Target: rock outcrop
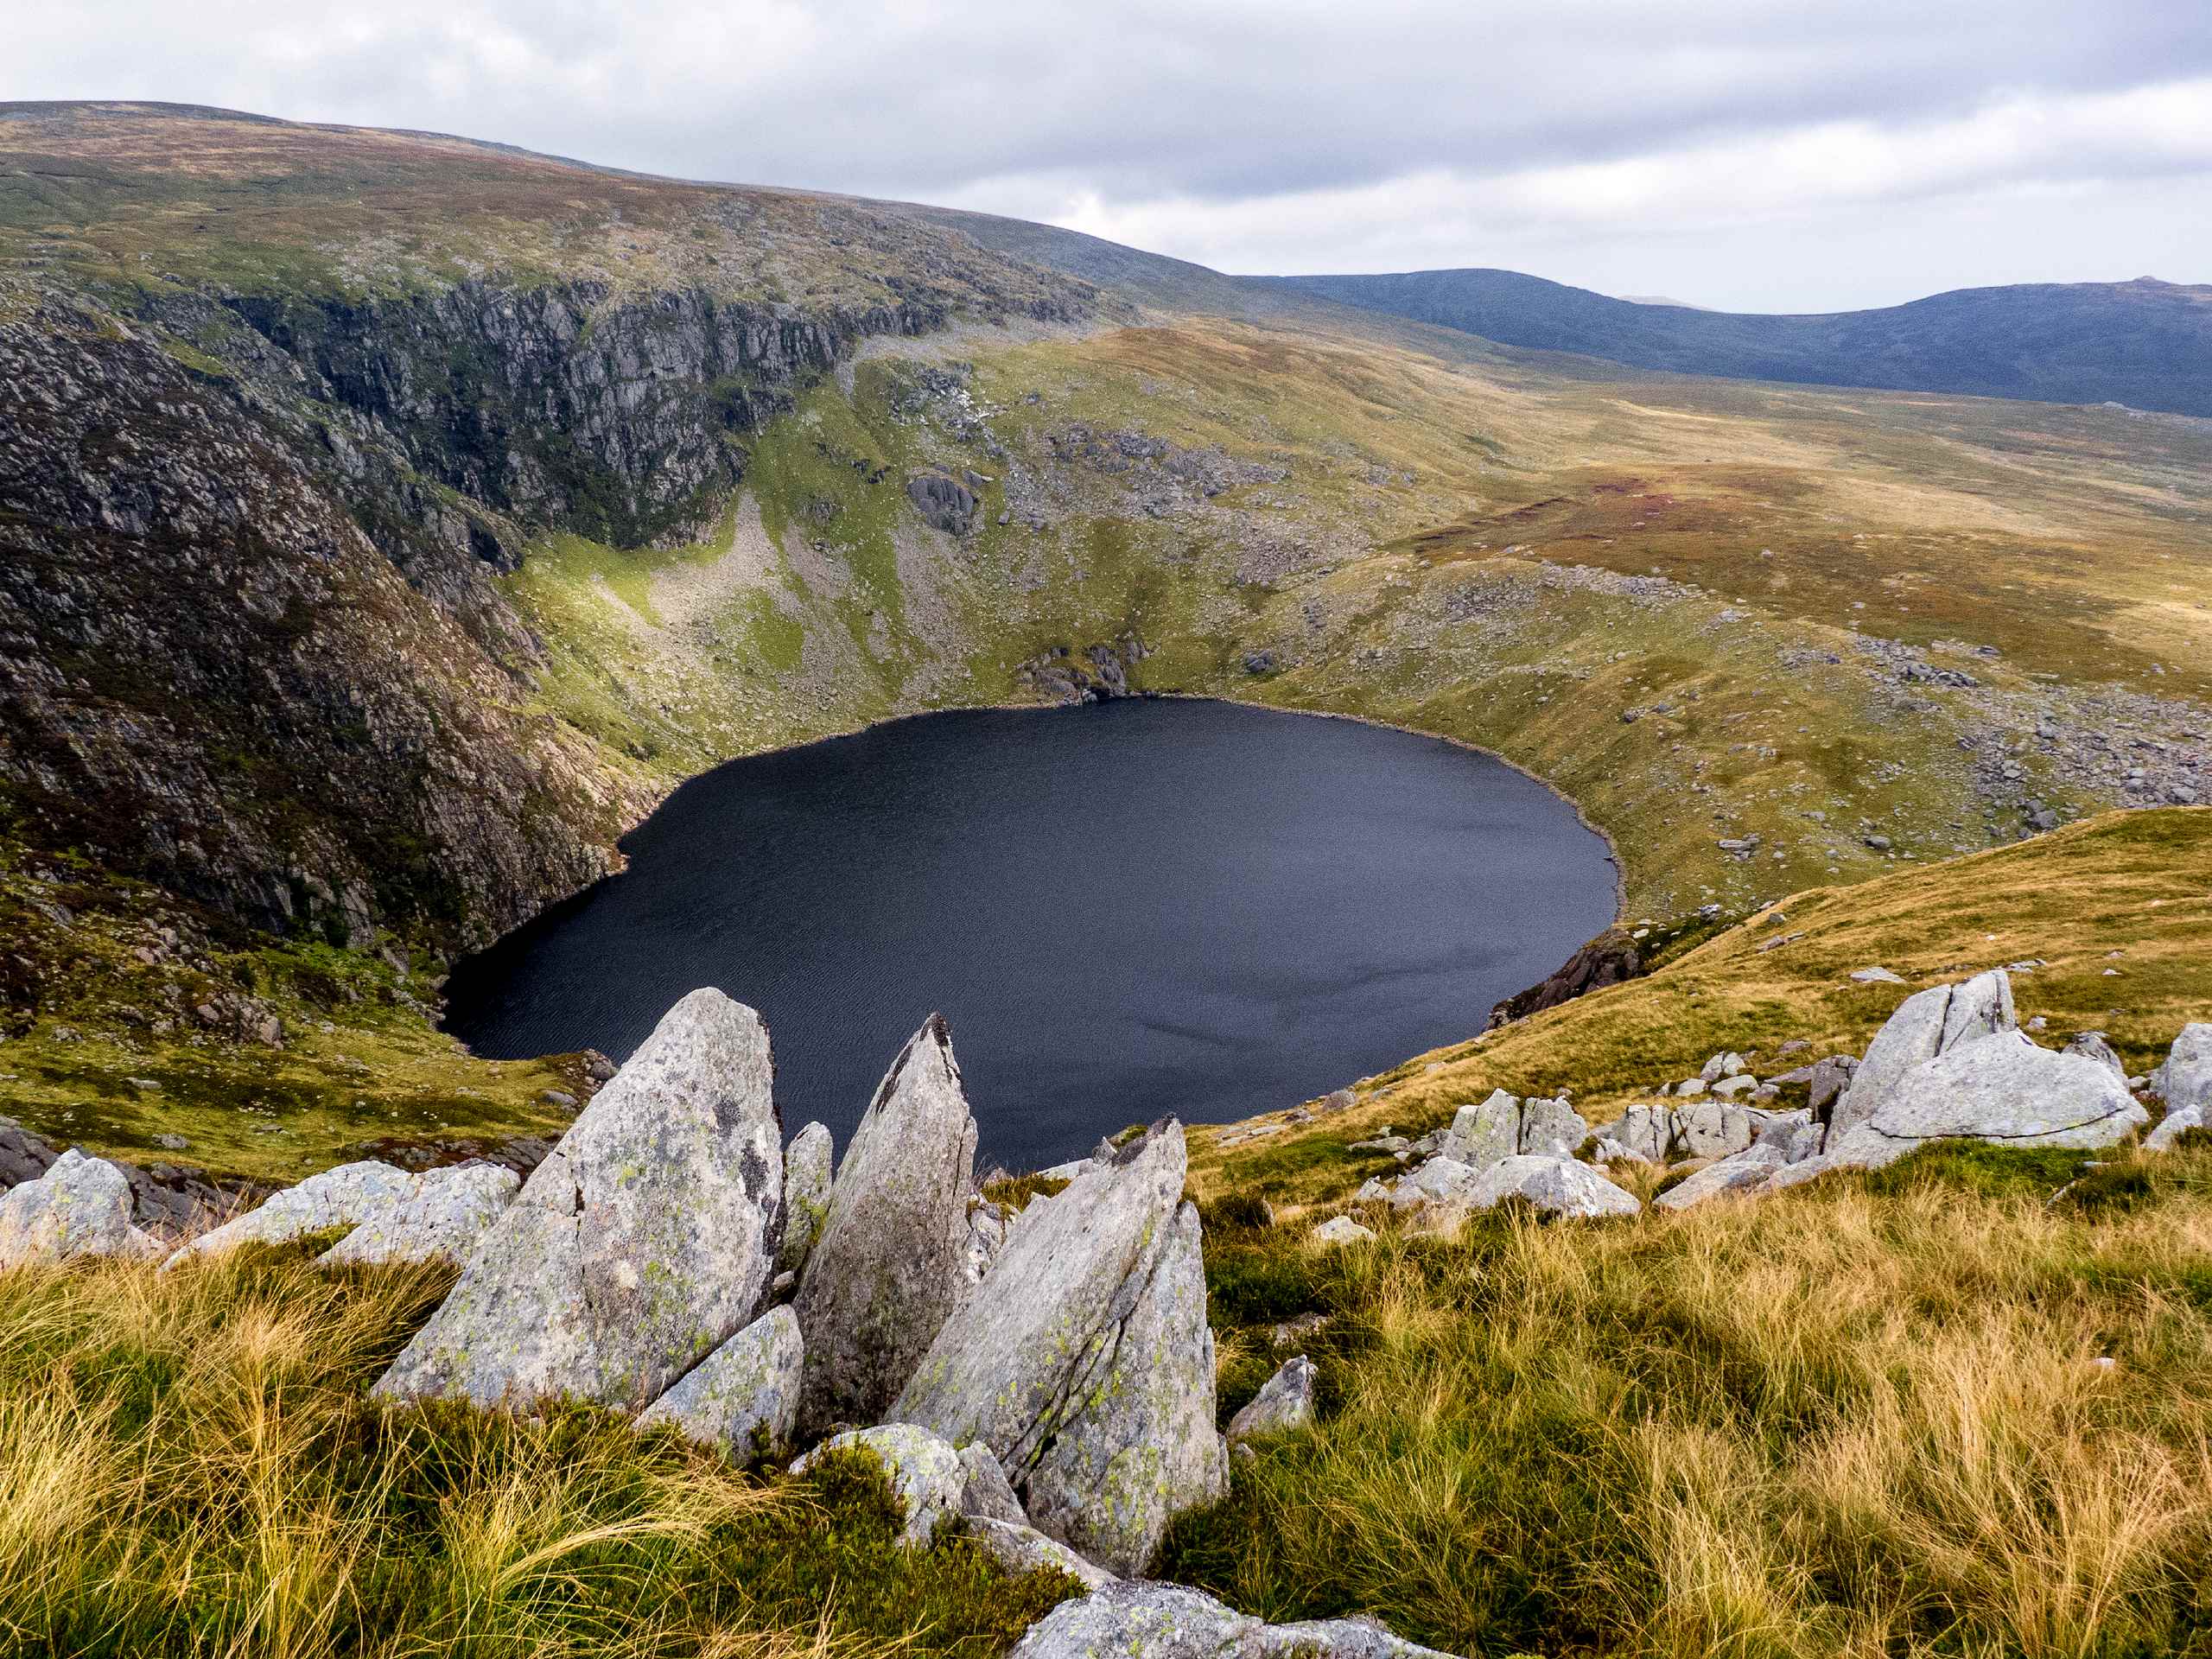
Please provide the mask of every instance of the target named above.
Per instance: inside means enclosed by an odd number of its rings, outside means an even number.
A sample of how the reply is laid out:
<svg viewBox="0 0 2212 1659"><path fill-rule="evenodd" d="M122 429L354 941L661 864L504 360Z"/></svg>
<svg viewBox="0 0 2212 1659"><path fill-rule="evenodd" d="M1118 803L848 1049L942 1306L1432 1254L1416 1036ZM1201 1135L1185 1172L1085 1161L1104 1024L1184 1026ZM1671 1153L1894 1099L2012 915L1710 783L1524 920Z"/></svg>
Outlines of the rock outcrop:
<svg viewBox="0 0 2212 1659"><path fill-rule="evenodd" d="M2150 1087L2164 1101L2170 1112L2189 1109L2212 1112L2212 1023L2193 1022L2184 1027L2175 1040L2168 1057L2152 1074Z"/></svg>
<svg viewBox="0 0 2212 1659"><path fill-rule="evenodd" d="M888 1415L925 1427L956 1443L981 1440L1000 1461L1039 1529L1118 1574L1141 1571L1175 1511L1217 1497L1225 1483L1225 1448L1214 1427L1213 1357L1195 1206L1181 1200L1186 1153L1179 1124L1157 1124L1056 1197L1026 1211L990 1274L946 1321Z"/></svg>
<svg viewBox="0 0 2212 1659"><path fill-rule="evenodd" d="M803 1362L803 1343L798 1322L788 1306L778 1306L726 1340L635 1419L639 1429L671 1427L692 1441L715 1447L740 1464L779 1455L791 1445L795 1430Z"/></svg>
<svg viewBox="0 0 2212 1659"><path fill-rule="evenodd" d="M143 1260L161 1255L160 1243L132 1224L130 1185L115 1166L73 1148L65 1152L40 1178L14 1185L0 1200L0 1268L91 1257Z"/></svg>
<svg viewBox="0 0 2212 1659"><path fill-rule="evenodd" d="M646 1404L752 1319L769 1277L779 1230L783 1176L768 1035L757 1014L714 990L702 988L682 999L578 1118L480 1243L451 1294L376 1386L379 1395L404 1399L441 1397L521 1407L563 1395L628 1408Z"/></svg>
<svg viewBox="0 0 2212 1659"><path fill-rule="evenodd" d="M1905 998L1880 1029L1832 1109L1829 1135L1831 1147L1870 1119L1905 1074L1952 1048L2017 1027L2008 975L1999 969L1958 984L1934 987Z"/></svg>
<svg viewBox="0 0 2212 1659"><path fill-rule="evenodd" d="M1636 941L1615 930L1586 943L1546 980L1494 1005L1487 1023L1493 1028L1567 1001L1589 992L1637 977L1643 970L1643 960Z"/></svg>
<svg viewBox="0 0 2212 1659"><path fill-rule="evenodd" d="M826 1218L799 1280L794 1306L807 1345L799 1425L810 1435L842 1423L869 1423L881 1418L936 1336L962 1289L976 1135L944 1020L933 1014L893 1061L851 1141L832 1187Z"/></svg>
<svg viewBox="0 0 2212 1659"><path fill-rule="evenodd" d="M2091 1058L2041 1049L2016 1030L1965 1042L1908 1071L1887 1091L1867 1120L1831 1141L1824 1155L1833 1162L1866 1166L1887 1163L1930 1141L1967 1137L2005 1145L2098 1147L2113 1145L2147 1122L2148 1116L2111 1068Z"/></svg>

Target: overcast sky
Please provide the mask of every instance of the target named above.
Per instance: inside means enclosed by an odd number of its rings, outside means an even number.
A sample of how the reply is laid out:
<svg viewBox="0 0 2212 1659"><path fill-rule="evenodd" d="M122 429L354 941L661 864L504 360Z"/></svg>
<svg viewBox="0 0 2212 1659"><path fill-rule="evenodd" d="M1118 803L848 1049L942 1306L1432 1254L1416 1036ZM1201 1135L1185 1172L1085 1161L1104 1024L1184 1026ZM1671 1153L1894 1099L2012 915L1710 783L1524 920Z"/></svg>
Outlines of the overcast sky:
<svg viewBox="0 0 2212 1659"><path fill-rule="evenodd" d="M2212 0L728 0L711 4L585 0L92 0L34 6L25 0L7 23L0 98L140 98L212 104L297 118L443 130L644 170L927 200L1045 219L1236 271L1362 271L1501 265L1601 289L1741 309L1816 310L1893 302L1951 287L2034 280L2212 279Z"/></svg>

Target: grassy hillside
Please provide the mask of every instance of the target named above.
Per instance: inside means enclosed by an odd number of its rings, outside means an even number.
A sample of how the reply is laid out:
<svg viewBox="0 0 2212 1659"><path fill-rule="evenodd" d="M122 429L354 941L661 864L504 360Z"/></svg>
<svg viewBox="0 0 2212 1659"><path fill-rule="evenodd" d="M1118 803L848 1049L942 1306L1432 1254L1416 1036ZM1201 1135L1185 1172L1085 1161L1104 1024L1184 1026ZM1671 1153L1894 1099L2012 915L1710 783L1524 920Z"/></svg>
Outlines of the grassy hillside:
<svg viewBox="0 0 2212 1659"><path fill-rule="evenodd" d="M1954 291L1886 308L1821 315L1752 315L1622 300L1501 270L1452 270L1395 274L1254 278L1255 286L1351 304L1464 331L1506 345L1597 356L1637 368L1744 378L2091 404L2115 401L2138 409L2212 416L2212 289L2144 279L2118 283L2027 284Z"/></svg>

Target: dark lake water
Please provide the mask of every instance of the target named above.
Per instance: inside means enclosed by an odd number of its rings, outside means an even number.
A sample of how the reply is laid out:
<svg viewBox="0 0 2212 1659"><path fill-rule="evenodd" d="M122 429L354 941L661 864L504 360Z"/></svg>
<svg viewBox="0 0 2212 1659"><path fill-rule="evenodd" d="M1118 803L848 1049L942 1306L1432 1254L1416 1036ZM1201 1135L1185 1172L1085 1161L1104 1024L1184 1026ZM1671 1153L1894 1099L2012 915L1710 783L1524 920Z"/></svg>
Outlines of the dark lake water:
<svg viewBox="0 0 2212 1659"><path fill-rule="evenodd" d="M1542 978L1613 918L1614 874L1605 847L1560 797L1497 761L1435 740L1344 721L1204 702L1144 700L1052 710L941 713L724 766L687 784L622 843L631 866L457 966L448 988L450 1028L481 1055L508 1059L592 1046L624 1059L682 994L710 984L760 1009L770 1026L786 1128L819 1117L843 1146L899 1046L932 1010L946 1014L981 1132L979 1161L1033 1168L1083 1153L1103 1133L1172 1112L1191 1122L1223 1121L1295 1103L1482 1027L1492 1002Z"/></svg>

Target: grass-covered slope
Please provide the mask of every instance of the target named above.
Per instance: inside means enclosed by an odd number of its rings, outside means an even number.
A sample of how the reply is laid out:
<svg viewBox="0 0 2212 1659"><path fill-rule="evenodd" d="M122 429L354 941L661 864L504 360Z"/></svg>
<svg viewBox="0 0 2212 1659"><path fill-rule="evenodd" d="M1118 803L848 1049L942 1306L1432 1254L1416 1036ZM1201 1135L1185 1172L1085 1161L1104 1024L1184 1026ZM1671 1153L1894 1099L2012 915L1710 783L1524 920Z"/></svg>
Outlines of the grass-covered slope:
<svg viewBox="0 0 2212 1659"><path fill-rule="evenodd" d="M2082 1154L1980 1151L1920 1155L1878 1175L1835 1178L1780 1195L1612 1223L1544 1224L1522 1214L1477 1217L1452 1241L1397 1234L1330 1255L1305 1245L1306 1220L1210 1238L1209 1282L1236 1405L1284 1354L1306 1351L1321 1367L1322 1418L1235 1465L1230 1498L1171 1535L1168 1570L1274 1618L1370 1611L1414 1637L1468 1655L1857 1656L2201 1654L2212 1630L2212 1464L2202 1412L2212 1368L2212 1150L2201 1145L2086 1167ZM1319 1316L1325 1322L1277 1341L1274 1326Z"/></svg>
<svg viewBox="0 0 2212 1659"><path fill-rule="evenodd" d="M2117 283L2032 283L1952 291L1891 308L1829 315L1744 315L1625 301L1509 270L1471 269L1378 275L1313 276L1249 279L1255 287L1359 306L1473 334L1508 346L1593 355L1640 369L1756 379L2088 404L2112 401L2144 410L2212 416L2212 289L2145 279Z"/></svg>

